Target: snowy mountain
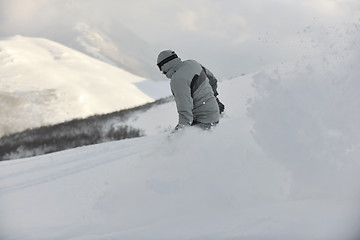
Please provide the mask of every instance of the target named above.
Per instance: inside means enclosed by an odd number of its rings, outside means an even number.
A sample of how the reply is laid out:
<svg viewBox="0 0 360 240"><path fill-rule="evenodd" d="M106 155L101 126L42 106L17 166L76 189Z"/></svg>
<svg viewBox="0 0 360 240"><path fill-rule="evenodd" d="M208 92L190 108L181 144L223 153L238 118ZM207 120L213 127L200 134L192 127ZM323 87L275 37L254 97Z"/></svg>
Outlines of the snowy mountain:
<svg viewBox="0 0 360 240"><path fill-rule="evenodd" d="M1 23L0 35L8 37L16 35L49 39L79 51L87 55L110 64L147 79L156 80L161 79L156 68L155 62L157 53L151 45L122 24L119 20L115 10L108 1L100 4L90 1L65 0L49 2L45 1L27 2L21 2L5 1L1 3L4 17Z"/></svg>
<svg viewBox="0 0 360 240"><path fill-rule="evenodd" d="M169 93L167 83L153 83L126 71L90 57L57 43L45 39L16 36L14 37L0 40L0 136L30 128L61 122L75 118L79 118L101 113L106 113L143 104L152 101ZM157 87L157 92L153 91Z"/></svg>
<svg viewBox="0 0 360 240"><path fill-rule="evenodd" d="M121 24L113 19L107 19L107 20L91 22L91 20L74 22L72 26L66 31L64 30L61 35L56 34L50 38L63 44L100 60L121 68L134 74L143 77L147 79L158 80L159 76L158 71L155 65L155 59L156 53L152 51L152 47Z"/></svg>

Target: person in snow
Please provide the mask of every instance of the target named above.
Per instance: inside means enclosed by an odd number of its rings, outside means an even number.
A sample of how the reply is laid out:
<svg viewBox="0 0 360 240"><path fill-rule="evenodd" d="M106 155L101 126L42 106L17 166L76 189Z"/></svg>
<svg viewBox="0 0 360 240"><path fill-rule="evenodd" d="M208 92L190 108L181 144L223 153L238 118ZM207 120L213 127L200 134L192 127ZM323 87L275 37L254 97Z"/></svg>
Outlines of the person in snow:
<svg viewBox="0 0 360 240"><path fill-rule="evenodd" d="M182 61L173 50L165 50L158 55L157 62L159 69L167 78L171 79L170 84L172 93L174 96L179 117L178 124L175 129L177 130L189 126L193 126L195 125L203 129L209 129L219 123L220 114L224 111L224 106L217 97L217 80L211 72L195 60L190 60Z"/></svg>

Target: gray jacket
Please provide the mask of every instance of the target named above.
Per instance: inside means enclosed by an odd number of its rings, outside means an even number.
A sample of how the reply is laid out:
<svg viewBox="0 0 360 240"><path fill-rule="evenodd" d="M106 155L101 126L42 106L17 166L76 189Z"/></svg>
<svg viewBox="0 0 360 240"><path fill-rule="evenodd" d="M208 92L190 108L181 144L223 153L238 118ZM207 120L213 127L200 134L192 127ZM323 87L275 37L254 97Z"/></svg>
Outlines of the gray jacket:
<svg viewBox="0 0 360 240"><path fill-rule="evenodd" d="M175 99L179 116L179 125L191 125L195 121L203 123L214 123L219 121L220 114L218 105L211 85L215 85L216 87L217 82L215 77L211 77L211 84L208 77L205 80L196 90L192 96L190 84L195 74L199 75L202 70L202 66L194 60L181 61L180 57L173 60L165 64L162 68L167 77L171 79L170 86ZM208 76L213 76L209 70L205 69Z"/></svg>

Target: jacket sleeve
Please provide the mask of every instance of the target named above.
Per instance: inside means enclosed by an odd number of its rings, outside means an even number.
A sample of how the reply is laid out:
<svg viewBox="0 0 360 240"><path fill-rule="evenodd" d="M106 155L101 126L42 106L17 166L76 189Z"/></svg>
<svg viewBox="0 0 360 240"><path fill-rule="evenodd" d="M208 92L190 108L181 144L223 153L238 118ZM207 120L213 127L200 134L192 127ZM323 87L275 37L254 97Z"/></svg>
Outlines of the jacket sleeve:
<svg viewBox="0 0 360 240"><path fill-rule="evenodd" d="M204 70L209 80L209 82L213 90L215 97L218 95L219 95L217 91L217 80L215 76L214 76L212 72L203 66L202 67Z"/></svg>
<svg viewBox="0 0 360 240"><path fill-rule="evenodd" d="M187 79L175 78L177 79L172 79L171 84L170 82L172 92L174 96L176 102L178 114L179 116L179 124L182 125L191 125L193 121L193 111L192 113L193 105L193 100L191 96L191 91L190 86L186 80Z"/></svg>

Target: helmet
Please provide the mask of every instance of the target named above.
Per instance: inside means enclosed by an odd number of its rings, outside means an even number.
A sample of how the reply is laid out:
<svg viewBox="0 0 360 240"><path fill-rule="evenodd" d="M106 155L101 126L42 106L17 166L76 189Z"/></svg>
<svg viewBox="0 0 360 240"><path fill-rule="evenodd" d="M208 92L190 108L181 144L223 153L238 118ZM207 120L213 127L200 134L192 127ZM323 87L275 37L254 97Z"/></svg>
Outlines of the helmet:
<svg viewBox="0 0 360 240"><path fill-rule="evenodd" d="M173 60L174 59L178 58L177 54L174 51L170 50L164 50L158 55L157 62L157 66L158 66L160 71L162 71L162 69L161 69L163 65Z"/></svg>

